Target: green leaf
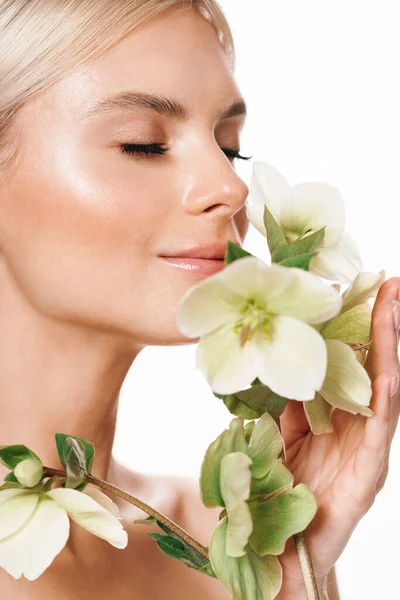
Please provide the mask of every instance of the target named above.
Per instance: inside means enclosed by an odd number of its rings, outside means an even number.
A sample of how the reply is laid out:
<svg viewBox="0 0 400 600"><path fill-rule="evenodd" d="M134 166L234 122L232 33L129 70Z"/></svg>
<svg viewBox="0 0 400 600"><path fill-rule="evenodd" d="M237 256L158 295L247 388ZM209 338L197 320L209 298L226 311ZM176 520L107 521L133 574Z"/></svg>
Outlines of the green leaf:
<svg viewBox="0 0 400 600"><path fill-rule="evenodd" d="M226 551L230 556L238 557L242 556L253 528L252 518L249 507L247 503L250 493L252 477L252 473L250 468L253 463L252 459L246 454L242 452L233 452L223 458L221 462L221 493L227 510L228 520Z"/></svg>
<svg viewBox="0 0 400 600"><path fill-rule="evenodd" d="M7 446L0 446L0 463L8 468L13 470L18 463L29 458L33 458L41 462L40 459L34 452L24 445L11 445Z"/></svg>
<svg viewBox="0 0 400 600"><path fill-rule="evenodd" d="M281 227L276 220L265 204L264 207L264 212L263 219L266 231L268 245L270 253L272 258L275 253L279 248L287 246L287 242L283 231Z"/></svg>
<svg viewBox="0 0 400 600"><path fill-rule="evenodd" d="M283 414L289 400L276 394L267 386L261 383L256 383L252 382L252 387L232 394L225 395L213 394L218 398L222 399L229 411L237 417L242 417L247 420L259 418L262 414L267 413L275 418L279 418Z"/></svg>
<svg viewBox="0 0 400 600"><path fill-rule="evenodd" d="M66 468L65 448L64 443L66 438L69 437L82 443L84 447L85 453L85 468L86 474L90 474L94 458L95 453L95 449L94 445L90 442L86 440L72 435L61 433L56 433L55 435L58 453L62 464Z"/></svg>
<svg viewBox="0 0 400 600"><path fill-rule="evenodd" d="M224 519L216 528L211 539L210 550L211 564L218 578L223 584L231 596L233 600L272 600L277 596L282 584L282 568L276 556L258 556L248 544L245 555L240 557L230 557L226 553L227 519Z"/></svg>
<svg viewBox="0 0 400 600"><path fill-rule="evenodd" d="M251 436L254 430L255 425L255 421L253 420L247 423L244 428L244 432L246 441L248 444L250 441Z"/></svg>
<svg viewBox="0 0 400 600"><path fill-rule="evenodd" d="M303 402L304 411L312 432L316 435L333 432L333 427L331 421L331 415L333 411L333 407L317 392L314 400L304 401Z"/></svg>
<svg viewBox="0 0 400 600"><path fill-rule="evenodd" d="M18 479L16 478L14 473L12 471L5 476L4 481L10 482L19 483Z"/></svg>
<svg viewBox="0 0 400 600"><path fill-rule="evenodd" d="M310 235L301 238L292 243L285 246L281 246L277 248L272 257L272 262L280 263L285 260L296 256L309 255L323 240L325 236L325 231L326 227L324 227Z"/></svg>
<svg viewBox="0 0 400 600"><path fill-rule="evenodd" d="M225 258L225 265L226 265L230 264L236 260L246 256L253 256L253 255L245 250L241 247L235 244L230 241L228 241L228 247L227 252Z"/></svg>
<svg viewBox="0 0 400 600"><path fill-rule="evenodd" d="M278 555L284 552L286 542L293 534L303 531L315 516L317 509L317 502L313 494L306 484L299 483L291 492L278 495L260 504L253 505L249 504L253 520L254 529L249 538L249 543L254 551L261 556L268 554Z"/></svg>
<svg viewBox="0 0 400 600"><path fill-rule="evenodd" d="M257 422L252 433L248 449L248 454L251 458L253 462L250 468L253 477L257 478L264 477L271 468L278 457L283 447L283 439L278 426L273 417L266 412Z"/></svg>
<svg viewBox="0 0 400 600"><path fill-rule="evenodd" d="M242 417L247 420L256 419L261 416L261 412L248 406L246 403L239 399L238 393L236 393L225 395L218 394L214 392L214 394L217 398L222 399L229 412L234 415L238 417Z"/></svg>
<svg viewBox="0 0 400 600"><path fill-rule="evenodd" d="M253 504L258 505L269 498L271 498L279 493L288 492L292 491L293 487L294 477L287 467L286 467L281 458L275 460L273 466L265 476L261 478L253 478L250 493L250 497L248 501L250 508Z"/></svg>
<svg viewBox="0 0 400 600"><path fill-rule="evenodd" d="M305 254L289 257L277 263L282 266L290 267L294 267L302 269L306 271L310 271L309 270L310 263L312 258L318 254L318 252L313 252L315 253Z"/></svg>
<svg viewBox="0 0 400 600"><path fill-rule="evenodd" d="M347 343L351 343L363 345L370 341L370 335L372 315L372 308L368 302L355 306L329 321L324 327L321 332L322 337L327 340L333 339Z"/></svg>
<svg viewBox="0 0 400 600"><path fill-rule="evenodd" d="M134 523L155 524L167 534L165 535L155 532L148 533L150 536L157 541L157 546L168 556L183 563L187 566L212 577L217 577L213 571L209 560L188 544L182 540L171 530L165 525L153 517L149 516L148 518L135 520Z"/></svg>
<svg viewBox="0 0 400 600"><path fill-rule="evenodd" d="M138 524L148 524L157 523L157 520L152 516L148 516L147 518L143 519L137 519L133 521L133 523Z"/></svg>
<svg viewBox="0 0 400 600"><path fill-rule="evenodd" d="M85 481L85 468L86 466L85 447L82 441L75 439L68 435L64 440L64 456L67 478L65 484L65 488L75 488L80 485Z"/></svg>
<svg viewBox="0 0 400 600"><path fill-rule="evenodd" d="M230 422L229 429L222 432L208 448L204 457L201 468L200 481L201 498L204 505L209 508L220 506L224 507L224 502L221 494L220 483L220 476L221 462L224 457L233 452L242 452L247 453L248 449L244 434L244 422L243 418L239 417Z"/></svg>
<svg viewBox="0 0 400 600"><path fill-rule="evenodd" d="M188 567L196 570L213 577L216 577L208 560L195 550L178 539L169 536L151 532L149 536L156 540L157 545L162 552L168 556L183 563Z"/></svg>

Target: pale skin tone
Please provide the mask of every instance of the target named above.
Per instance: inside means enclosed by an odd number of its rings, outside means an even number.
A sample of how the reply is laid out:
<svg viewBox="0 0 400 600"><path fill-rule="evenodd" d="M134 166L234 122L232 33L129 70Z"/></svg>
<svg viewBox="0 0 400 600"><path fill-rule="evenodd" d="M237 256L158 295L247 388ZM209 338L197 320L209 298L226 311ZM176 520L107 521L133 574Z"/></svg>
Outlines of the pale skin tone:
<svg viewBox="0 0 400 600"><path fill-rule="evenodd" d="M156 19L128 35L103 56L78 69L29 102L19 115L21 137L17 161L0 174L0 355L1 406L0 445L23 443L32 448L48 467L61 468L54 442L54 433L61 431L91 440L96 445L95 475L127 490L170 517L207 546L221 510L208 510L200 503L198 485L178 478L146 477L125 469L111 457L119 392L130 366L144 346L194 343L182 335L176 325L177 308L186 290L200 280L201 276L164 264L157 254L179 247L212 241L231 241L242 244L249 225L244 214L248 190L224 150L239 150L244 114L220 121L219 114L243 99L212 27L195 12L176 12ZM389 433L389 406L385 381L399 370L391 300L399 298L400 278L393 278L382 286L375 305L373 324L374 341L367 369L374 380L373 417L368 420L336 410L333 414L335 433L311 437L299 403L292 401L282 420L289 467L297 480L309 484L316 495L321 511L306 532L321 587L342 551L358 521L368 509L384 481L389 447L398 419L400 396L395 396ZM116 498L130 542L122 552L71 523L70 540L48 570L36 581L16 580L0 569L0 588L9 599L28 600L56 595L57 599L109 598L111 592L120 598L210 599L229 598L221 583L196 572L160 554L146 527L132 524L133 519L144 517L143 513ZM94 103L114 93L131 90L176 98L189 112L185 120L141 108L84 116ZM280 558L287 583L278 598L302 598L301 576L291 539ZM123 143L160 143L171 149L163 156L137 157L119 153ZM1 480L8 471L0 466ZM336 598L333 583L329 598Z"/></svg>

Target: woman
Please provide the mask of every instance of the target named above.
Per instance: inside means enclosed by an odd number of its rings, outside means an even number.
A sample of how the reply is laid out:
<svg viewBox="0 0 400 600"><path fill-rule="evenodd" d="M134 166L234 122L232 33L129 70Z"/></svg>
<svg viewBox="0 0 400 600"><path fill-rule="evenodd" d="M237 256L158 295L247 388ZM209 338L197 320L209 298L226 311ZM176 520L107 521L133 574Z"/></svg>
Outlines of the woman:
<svg viewBox="0 0 400 600"><path fill-rule="evenodd" d="M0 152L0 313L1 445L22 443L32 448L47 466L60 467L53 434L62 431L91 440L96 446L95 475L125 489L169 516L200 541L207 545L220 513L202 506L198 488L176 478L146 477L126 470L111 457L119 392L134 359L145 346L189 343L177 328L176 317L181 297L204 275L173 266L161 257L195 245L232 240L241 245L248 229L244 206L249 190L233 169L245 116L243 100L233 76L232 45L229 29L215 1L119 0L1 0L0 5ZM282 421L289 469L314 491L320 507L306 534L322 597L338 598L333 568L359 519L367 512L386 477L390 443L397 424L400 400L398 391L389 403L389 383L399 370L392 300L400 299L400 278L392 278L381 287L375 306L368 369L373 381L372 418L366 419L336 410L333 415L335 434L310 436L301 403L291 401ZM162 555L145 528L131 523L144 514L115 498L129 536L129 546L122 552L71 523L71 534L65 548L41 577L34 581L15 580L0 568L0 591L6 600L56 597L63 599L104 598L222 599L228 597L222 584ZM304 598L302 579L292 538L280 557L285 581L278 598ZM1 480L8 471L0 467Z"/></svg>

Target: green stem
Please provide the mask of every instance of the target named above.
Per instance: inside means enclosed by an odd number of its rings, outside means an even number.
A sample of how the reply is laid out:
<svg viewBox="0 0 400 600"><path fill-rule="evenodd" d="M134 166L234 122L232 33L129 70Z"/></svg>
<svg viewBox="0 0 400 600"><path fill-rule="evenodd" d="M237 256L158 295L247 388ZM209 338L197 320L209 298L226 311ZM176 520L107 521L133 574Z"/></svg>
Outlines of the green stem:
<svg viewBox="0 0 400 600"><path fill-rule="evenodd" d="M295 545L298 556L304 583L307 595L307 600L321 600L316 580L313 566L310 554L308 548L304 532L304 531L293 535ZM284 444L279 458L282 458L283 464L286 464L286 455L285 446ZM281 432L280 418L275 419L275 420Z"/></svg>
<svg viewBox="0 0 400 600"><path fill-rule="evenodd" d="M142 510L148 515L153 517L167 527L183 541L209 561L209 556L208 549L202 545L174 522L164 515L130 494L115 486L88 473L86 476L86 481L95 485L98 487L110 492ZM46 475L52 476L56 475L67 476L64 471L47 467L43 467Z"/></svg>

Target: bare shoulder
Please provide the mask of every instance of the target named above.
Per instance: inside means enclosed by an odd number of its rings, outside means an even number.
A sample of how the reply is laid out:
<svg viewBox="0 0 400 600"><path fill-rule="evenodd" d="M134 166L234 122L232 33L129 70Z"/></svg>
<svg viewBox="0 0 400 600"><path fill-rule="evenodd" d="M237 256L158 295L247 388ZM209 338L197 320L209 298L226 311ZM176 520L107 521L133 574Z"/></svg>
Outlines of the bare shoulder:
<svg viewBox="0 0 400 600"><path fill-rule="evenodd" d="M219 507L211 509L204 506L201 497L199 483L195 478L176 478L176 487L179 491L179 513L180 522L177 523L182 527L203 545L208 546L213 532L218 524L219 520L219 515L222 509Z"/></svg>
<svg viewBox="0 0 400 600"><path fill-rule="evenodd" d="M114 469L115 482L126 491L131 493L154 508L158 510L175 522L201 543L208 546L213 532L218 523L221 508L210 509L204 506L201 499L199 483L195 478L173 475L146 475L135 473L119 464ZM113 498L120 506L121 513L127 517L142 518L143 513L123 501Z"/></svg>

